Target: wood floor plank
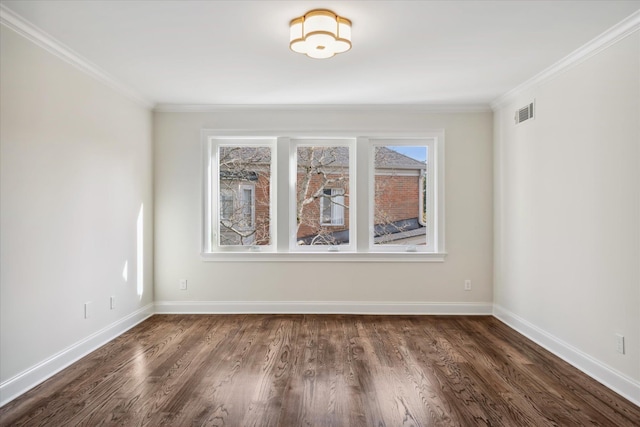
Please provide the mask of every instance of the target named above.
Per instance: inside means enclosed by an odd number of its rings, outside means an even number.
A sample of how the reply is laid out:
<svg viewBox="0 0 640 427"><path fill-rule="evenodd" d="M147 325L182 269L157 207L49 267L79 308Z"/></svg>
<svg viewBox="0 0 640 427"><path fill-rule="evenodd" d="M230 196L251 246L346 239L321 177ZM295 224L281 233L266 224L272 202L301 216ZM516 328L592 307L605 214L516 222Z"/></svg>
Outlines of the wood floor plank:
<svg viewBox="0 0 640 427"><path fill-rule="evenodd" d="M287 315L155 315L0 409L0 426L280 426L284 427L305 426L332 427L357 426L508 426L640 426L640 409L492 317L420 316Z"/></svg>
<svg viewBox="0 0 640 427"><path fill-rule="evenodd" d="M200 387L200 383L209 376L209 370L226 371L228 366L223 365L227 360L228 351L233 351L239 346L243 345L245 331L247 324L244 316L236 316L228 319L215 328L202 328L196 333L200 339L198 347L192 355L192 361L186 369L176 376L175 371L180 365L170 367L166 374L162 376L163 386L152 395L148 395L147 399L152 409L147 411L145 418L149 426L164 425L179 425L179 419L194 416L186 407L196 400L200 400L208 396L209 390ZM215 317L203 316L210 322L215 321ZM224 354L219 354L218 349L224 350Z"/></svg>

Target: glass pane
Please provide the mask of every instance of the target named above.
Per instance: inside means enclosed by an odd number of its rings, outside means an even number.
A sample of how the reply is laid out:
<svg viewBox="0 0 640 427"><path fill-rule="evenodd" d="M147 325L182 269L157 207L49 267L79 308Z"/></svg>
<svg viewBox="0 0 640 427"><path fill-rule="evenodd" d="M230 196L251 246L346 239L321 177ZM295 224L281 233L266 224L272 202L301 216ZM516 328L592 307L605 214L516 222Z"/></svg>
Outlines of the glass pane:
<svg viewBox="0 0 640 427"><path fill-rule="evenodd" d="M333 188L331 189L325 189L321 201L321 225L335 225L340 226L344 225L344 189Z"/></svg>
<svg viewBox="0 0 640 427"><path fill-rule="evenodd" d="M427 196L426 173L428 165L428 150L426 146L414 145L404 145L400 146L381 146L375 148L374 181L374 245L426 245L428 240L427 231Z"/></svg>
<svg viewBox="0 0 640 427"><path fill-rule="evenodd" d="M228 220L232 218L234 208L233 203L233 195L231 191L227 190L222 190L220 196L221 218Z"/></svg>
<svg viewBox="0 0 640 427"><path fill-rule="evenodd" d="M271 244L270 225L270 177L271 149L267 147L241 146L221 146L218 153L219 163L219 198L220 218L218 232L220 246L247 245L267 245Z"/></svg>
<svg viewBox="0 0 640 427"><path fill-rule="evenodd" d="M298 245L349 245L349 147L323 146L312 147L298 146L297 151L297 168L296 201L297 231L296 236Z"/></svg>
<svg viewBox="0 0 640 427"><path fill-rule="evenodd" d="M253 217L253 194L252 189L244 188L242 195L243 195L242 200L242 222L243 226L248 227L253 226L252 215Z"/></svg>
<svg viewBox="0 0 640 427"><path fill-rule="evenodd" d="M331 195L331 189L325 189L323 197L321 201L322 209L321 207L322 217L321 221L323 225L331 224L331 214L332 210Z"/></svg>

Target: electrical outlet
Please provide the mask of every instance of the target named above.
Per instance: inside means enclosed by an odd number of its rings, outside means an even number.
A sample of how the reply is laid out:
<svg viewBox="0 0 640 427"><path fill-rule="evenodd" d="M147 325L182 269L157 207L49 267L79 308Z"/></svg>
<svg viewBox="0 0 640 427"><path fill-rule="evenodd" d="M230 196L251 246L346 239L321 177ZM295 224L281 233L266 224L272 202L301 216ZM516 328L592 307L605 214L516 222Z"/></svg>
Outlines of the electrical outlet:
<svg viewBox="0 0 640 427"><path fill-rule="evenodd" d="M116 300L115 296L111 296L110 299L110 309L113 310L116 308Z"/></svg>
<svg viewBox="0 0 640 427"><path fill-rule="evenodd" d="M91 310L91 302L88 302L84 303L84 317L85 319L89 319L90 318Z"/></svg>
<svg viewBox="0 0 640 427"><path fill-rule="evenodd" d="M621 354L625 354L624 336L620 334L615 334L616 338L616 351Z"/></svg>
<svg viewBox="0 0 640 427"><path fill-rule="evenodd" d="M187 290L187 279L180 279L179 282L179 289L182 290Z"/></svg>
<svg viewBox="0 0 640 427"><path fill-rule="evenodd" d="M471 285L471 281L470 279L466 279L464 282L464 290L467 291L471 291L472 287Z"/></svg>

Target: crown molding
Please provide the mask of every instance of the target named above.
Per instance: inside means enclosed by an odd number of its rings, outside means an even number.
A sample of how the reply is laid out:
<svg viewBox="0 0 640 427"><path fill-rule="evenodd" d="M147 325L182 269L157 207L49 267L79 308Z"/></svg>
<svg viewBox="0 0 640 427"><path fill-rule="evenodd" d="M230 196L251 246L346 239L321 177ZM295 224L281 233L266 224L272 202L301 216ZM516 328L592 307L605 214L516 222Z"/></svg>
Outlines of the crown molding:
<svg viewBox="0 0 640 427"><path fill-rule="evenodd" d="M1 3L0 5L0 24L1 24L14 31L30 41L85 73L131 100L144 107L150 109L154 108L154 103L146 99L138 93L125 85L121 83L82 56L14 12Z"/></svg>
<svg viewBox="0 0 640 427"><path fill-rule="evenodd" d="M490 104L493 111L496 111L515 99L521 93L533 87L553 78L572 67L577 65L606 49L623 39L629 36L640 29L640 9L573 52L528 80L497 98Z"/></svg>
<svg viewBox="0 0 640 427"><path fill-rule="evenodd" d="M244 111L388 111L436 113L474 113L493 112L489 104L375 104L157 104L153 112L172 113L218 113Z"/></svg>

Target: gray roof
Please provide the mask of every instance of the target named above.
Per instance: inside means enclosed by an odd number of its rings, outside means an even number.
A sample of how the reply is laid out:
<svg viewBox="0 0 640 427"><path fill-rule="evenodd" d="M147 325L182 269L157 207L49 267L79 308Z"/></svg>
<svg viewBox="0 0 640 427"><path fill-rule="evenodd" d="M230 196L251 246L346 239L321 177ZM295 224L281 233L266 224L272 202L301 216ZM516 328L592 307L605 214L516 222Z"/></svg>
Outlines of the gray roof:
<svg viewBox="0 0 640 427"><path fill-rule="evenodd" d="M315 148L312 155L314 166L318 166L321 162L323 166L340 167L344 167L348 166L349 160L349 154L348 147L308 147L300 146L298 149L299 160L303 162L308 161L310 154L308 149ZM379 146L375 151L375 167L389 169L420 170L425 170L426 166L425 162L421 162L383 146ZM265 147L221 147L221 156L234 163L240 160L247 160L253 163L265 163L270 161L270 150Z"/></svg>
<svg viewBox="0 0 640 427"><path fill-rule="evenodd" d="M375 168L415 170L426 170L426 163L414 159L383 146L376 148ZM327 147L323 150L314 150L313 155L314 164L320 162L322 157L324 156L323 164L338 167L343 167L348 165L348 147ZM299 155L301 154L301 150L309 147L299 147ZM306 159L309 155L304 156L304 153L302 159Z"/></svg>
<svg viewBox="0 0 640 427"><path fill-rule="evenodd" d="M375 166L377 168L400 169L426 169L426 163L419 161L383 146L381 147L377 147L376 153Z"/></svg>

